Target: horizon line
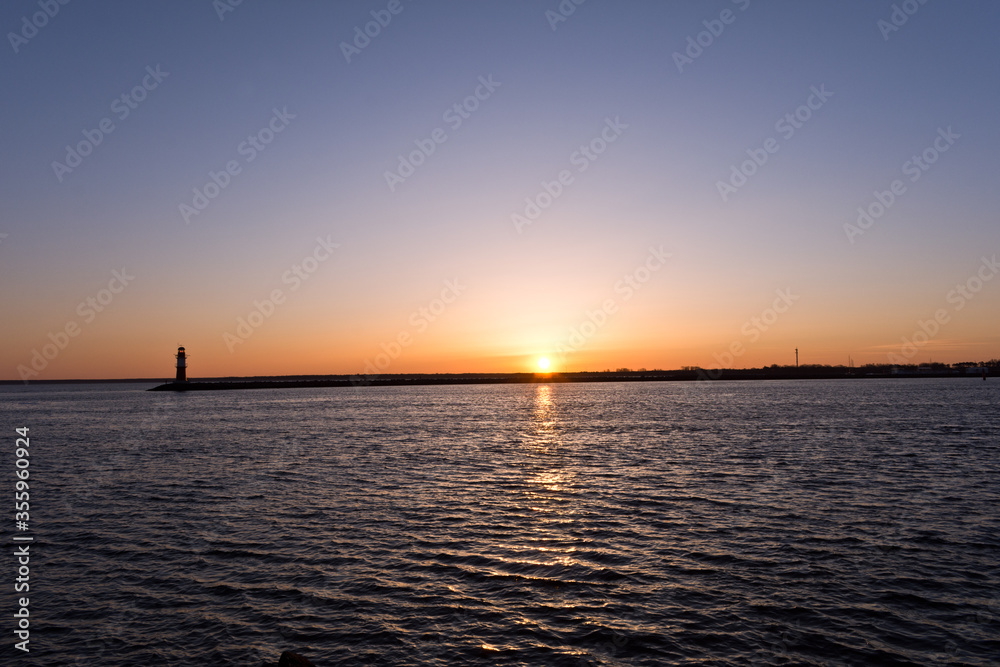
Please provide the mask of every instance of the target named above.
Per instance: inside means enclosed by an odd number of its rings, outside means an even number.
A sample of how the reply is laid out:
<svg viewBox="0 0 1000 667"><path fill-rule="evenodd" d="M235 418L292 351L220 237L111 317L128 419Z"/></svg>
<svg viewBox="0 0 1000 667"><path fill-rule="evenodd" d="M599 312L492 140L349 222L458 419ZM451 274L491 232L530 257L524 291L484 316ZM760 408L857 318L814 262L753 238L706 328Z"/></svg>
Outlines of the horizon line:
<svg viewBox="0 0 1000 667"><path fill-rule="evenodd" d="M374 374L354 373L299 374L197 377L187 381L192 382L302 378L330 379L371 378L396 378L430 376L502 376L506 377L521 376L552 377L582 375L588 375L693 373L701 372L745 372L775 370L834 369L855 370L859 369L900 368L938 368L953 369L965 367L994 368L1000 365L1000 358L994 358L987 361L971 361L950 363L932 362L917 364L869 363L855 366L824 364L781 365L775 364L757 367L742 368L689 366L673 369L651 368L627 368L575 371L485 371L439 372L383 373ZM31 384L90 383L108 382L113 383L170 383L174 381L163 376L148 378L71 378L23 380L14 379L0 380L0 385Z"/></svg>

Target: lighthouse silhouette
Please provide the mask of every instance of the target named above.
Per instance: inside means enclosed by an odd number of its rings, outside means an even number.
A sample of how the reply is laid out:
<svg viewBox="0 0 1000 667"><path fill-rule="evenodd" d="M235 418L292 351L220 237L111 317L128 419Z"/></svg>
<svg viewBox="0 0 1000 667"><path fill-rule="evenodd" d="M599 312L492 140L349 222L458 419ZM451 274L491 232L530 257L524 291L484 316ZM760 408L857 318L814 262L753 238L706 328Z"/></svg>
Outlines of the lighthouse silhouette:
<svg viewBox="0 0 1000 667"><path fill-rule="evenodd" d="M176 375L175 382L182 383L187 381L186 374L186 355L184 346L179 346L176 356L177 361L176 364Z"/></svg>

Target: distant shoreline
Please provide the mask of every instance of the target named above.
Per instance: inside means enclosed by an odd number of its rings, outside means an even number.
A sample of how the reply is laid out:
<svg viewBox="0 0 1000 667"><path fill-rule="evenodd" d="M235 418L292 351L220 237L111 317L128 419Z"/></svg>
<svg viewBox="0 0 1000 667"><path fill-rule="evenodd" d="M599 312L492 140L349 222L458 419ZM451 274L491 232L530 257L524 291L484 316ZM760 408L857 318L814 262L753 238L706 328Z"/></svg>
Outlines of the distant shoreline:
<svg viewBox="0 0 1000 667"><path fill-rule="evenodd" d="M858 379L982 378L981 368L970 373L963 369L939 368L905 368L894 370L890 367L860 368L817 366L773 367L746 369L623 370L617 371L548 373L427 373L370 375L311 375L202 378L184 383L177 383L158 378L83 379L37 380L26 383L16 380L0 380L0 385L105 384L112 383L157 384L148 391L191 391L275 388L355 387L360 386L415 386L438 385L626 382L666 381L671 382L709 381ZM986 370L988 375L1000 374L1000 368L991 367Z"/></svg>
<svg viewBox="0 0 1000 667"><path fill-rule="evenodd" d="M646 382L653 381L680 382L734 380L900 379L957 377L979 379L983 372L968 373L953 369L934 370L919 372L862 372L857 369L834 367L793 368L787 368L657 371L621 371L558 373L521 373L409 374L336 376L285 378L229 378L210 381L198 381L182 383L168 382L152 388L148 391L183 391L382 386L415 386L493 384L595 383L600 382Z"/></svg>

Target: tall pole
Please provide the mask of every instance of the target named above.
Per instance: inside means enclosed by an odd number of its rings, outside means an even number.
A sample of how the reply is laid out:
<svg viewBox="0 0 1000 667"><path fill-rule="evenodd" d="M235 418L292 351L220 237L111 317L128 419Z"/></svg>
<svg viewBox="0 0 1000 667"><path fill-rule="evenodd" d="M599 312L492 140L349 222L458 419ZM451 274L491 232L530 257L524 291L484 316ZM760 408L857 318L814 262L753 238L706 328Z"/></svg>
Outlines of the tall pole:
<svg viewBox="0 0 1000 667"><path fill-rule="evenodd" d="M796 368L798 368L799 364L799 353L798 348L795 349L796 361Z"/></svg>

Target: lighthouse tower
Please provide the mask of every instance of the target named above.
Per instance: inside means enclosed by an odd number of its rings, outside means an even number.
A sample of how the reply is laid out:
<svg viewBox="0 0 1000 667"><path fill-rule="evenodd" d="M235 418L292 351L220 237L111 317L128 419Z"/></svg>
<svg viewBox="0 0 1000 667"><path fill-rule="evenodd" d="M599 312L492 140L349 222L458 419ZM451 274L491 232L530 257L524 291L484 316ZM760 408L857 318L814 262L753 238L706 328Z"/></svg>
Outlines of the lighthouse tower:
<svg viewBox="0 0 1000 667"><path fill-rule="evenodd" d="M182 346L178 348L176 356L177 361L176 364L176 375L175 382L179 383L186 382L186 357L185 348Z"/></svg>

